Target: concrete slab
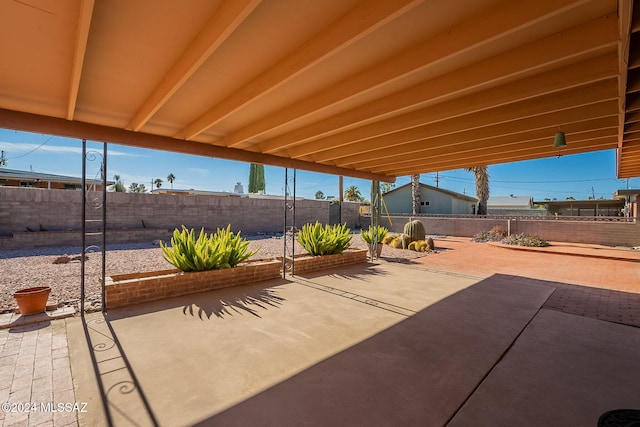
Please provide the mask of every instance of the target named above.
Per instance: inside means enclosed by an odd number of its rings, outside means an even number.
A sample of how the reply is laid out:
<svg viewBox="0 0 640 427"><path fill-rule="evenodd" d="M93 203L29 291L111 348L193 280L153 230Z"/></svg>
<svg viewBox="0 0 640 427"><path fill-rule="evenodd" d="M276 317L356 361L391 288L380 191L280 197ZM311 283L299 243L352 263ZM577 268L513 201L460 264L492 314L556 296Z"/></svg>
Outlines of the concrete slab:
<svg viewBox="0 0 640 427"><path fill-rule="evenodd" d="M497 277L474 284L431 305L405 320L333 356L255 396L221 413L202 420L201 425L243 426L248 425L274 426L291 425L355 425L378 426L400 425L443 426L468 397L490 369L502 356L554 289L548 287L528 285ZM452 276L439 275L444 282Z"/></svg>
<svg viewBox="0 0 640 427"><path fill-rule="evenodd" d="M553 291L552 287L528 284L511 277L496 277L481 281L472 277L429 272L387 263L379 265L355 266L321 276L295 278L296 282L280 280L242 288L231 288L108 312L105 323L89 325L89 337L111 335L115 345L92 360L87 354L82 355L77 343L70 343L70 348L84 360L79 371L75 366L76 358L72 357L74 373L86 379L94 364L115 426L130 423L148 426L153 419L161 425L192 425L196 423L224 425L443 425L458 409L503 354ZM82 400L99 399L99 386L95 385L75 391ZM81 418L81 425L93 425Z"/></svg>
<svg viewBox="0 0 640 427"><path fill-rule="evenodd" d="M640 358L640 329L638 328L550 310L542 310L525 330L505 357L495 368L448 426L595 426L600 416L607 411L615 409L640 409L640 370L637 365Z"/></svg>

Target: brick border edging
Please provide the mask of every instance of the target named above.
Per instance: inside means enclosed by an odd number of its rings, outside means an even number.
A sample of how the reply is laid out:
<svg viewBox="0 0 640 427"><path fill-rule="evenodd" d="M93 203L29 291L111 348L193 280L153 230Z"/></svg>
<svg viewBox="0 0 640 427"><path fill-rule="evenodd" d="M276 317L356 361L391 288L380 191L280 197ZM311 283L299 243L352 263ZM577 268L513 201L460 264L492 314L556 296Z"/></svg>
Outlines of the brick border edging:
<svg viewBox="0 0 640 427"><path fill-rule="evenodd" d="M589 253L565 251L546 250L545 247L530 247L515 245L508 245L497 242L487 242L489 245L500 248L511 250L524 251L557 255L561 255L583 257L632 262L640 263L640 259L632 257L599 254L600 253ZM548 248L554 246L552 243ZM615 250L614 248L606 250Z"/></svg>
<svg viewBox="0 0 640 427"><path fill-rule="evenodd" d="M368 249L358 249L356 250L347 250L340 254L327 255L317 256L303 255L295 257L294 274L302 274L336 267L340 266L367 262L368 254L369 253ZM287 257L286 261L287 265L291 263L291 258ZM278 258L282 261L282 257Z"/></svg>
<svg viewBox="0 0 640 427"><path fill-rule="evenodd" d="M107 278L105 285L106 309L113 309L146 302L164 299L228 287L242 285L281 277L281 261L274 259L266 261L253 262L231 268L225 269L186 273L176 270L166 270L155 272L112 276Z"/></svg>

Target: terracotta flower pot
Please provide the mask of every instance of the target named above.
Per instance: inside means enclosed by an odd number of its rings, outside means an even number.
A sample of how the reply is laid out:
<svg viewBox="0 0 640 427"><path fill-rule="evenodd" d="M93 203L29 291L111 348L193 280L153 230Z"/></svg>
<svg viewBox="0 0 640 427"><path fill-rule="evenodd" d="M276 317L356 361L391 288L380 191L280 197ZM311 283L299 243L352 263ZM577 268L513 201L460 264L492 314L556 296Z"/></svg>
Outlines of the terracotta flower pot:
<svg viewBox="0 0 640 427"><path fill-rule="evenodd" d="M21 315L28 315L45 312L47 302L51 289L50 287L43 286L45 287L36 287L23 289L16 291L13 295L17 302L19 309Z"/></svg>

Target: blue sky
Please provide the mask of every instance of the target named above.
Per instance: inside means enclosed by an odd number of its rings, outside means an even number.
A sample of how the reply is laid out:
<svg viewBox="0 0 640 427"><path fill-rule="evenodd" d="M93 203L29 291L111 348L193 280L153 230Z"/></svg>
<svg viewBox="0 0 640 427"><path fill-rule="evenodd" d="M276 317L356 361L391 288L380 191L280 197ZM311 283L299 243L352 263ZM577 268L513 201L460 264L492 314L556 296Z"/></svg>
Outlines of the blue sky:
<svg viewBox="0 0 640 427"><path fill-rule="evenodd" d="M590 196L610 198L615 190L626 188L628 181L617 179L615 169L615 150L604 151L489 166L491 196L532 196L536 200L547 198L565 199L570 196L576 199L586 199ZM164 181L163 188L171 188L166 179L169 173L173 173L176 179L173 185L175 189L192 189L215 191L232 191L236 182L241 182L246 192L248 183L249 164L224 160L134 148L109 143L108 150L108 176L120 175L127 187L134 182L150 187L152 180L159 178ZM81 140L0 129L0 150L4 150L7 161L6 168L75 176L81 176ZM301 171L297 171L296 195L314 199L316 191L322 191L325 196L338 196L338 176ZM439 187L474 196L475 190L473 175L462 170L438 172ZM265 166L266 189L268 194L284 194L284 168ZM355 185L367 199L370 191L370 181L344 177L344 188ZM436 173L421 175L421 182L436 186ZM630 188L640 188L640 178L629 179ZM396 186L408 183L410 177L397 177ZM102 144L89 142L89 146L102 150ZM96 173L89 168L88 175Z"/></svg>

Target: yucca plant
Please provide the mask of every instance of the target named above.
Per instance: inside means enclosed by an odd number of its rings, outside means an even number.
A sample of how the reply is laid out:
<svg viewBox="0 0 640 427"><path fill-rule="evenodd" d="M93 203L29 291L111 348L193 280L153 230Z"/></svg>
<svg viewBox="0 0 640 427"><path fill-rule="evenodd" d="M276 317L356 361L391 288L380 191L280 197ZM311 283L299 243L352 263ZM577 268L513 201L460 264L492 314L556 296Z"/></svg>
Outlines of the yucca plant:
<svg viewBox="0 0 640 427"><path fill-rule="evenodd" d="M388 229L382 226L369 226L368 230L361 230L361 237L366 243L370 243L374 242L383 243L384 239L388 232Z"/></svg>
<svg viewBox="0 0 640 427"><path fill-rule="evenodd" d="M312 256L334 254L341 253L350 246L351 242L350 229L346 227L346 224L337 224L333 226L322 226L317 220L315 224L305 224L298 234L297 240L304 249Z"/></svg>
<svg viewBox="0 0 640 427"><path fill-rule="evenodd" d="M236 235L230 231L230 225L225 229L218 229L213 235L208 235L202 228L197 238L193 229L189 230L183 225L181 230L175 228L171 241L171 247L167 246L161 240L160 245L165 259L181 271L203 271L233 267L254 255L256 251L248 251L249 242L241 237L239 231Z"/></svg>

